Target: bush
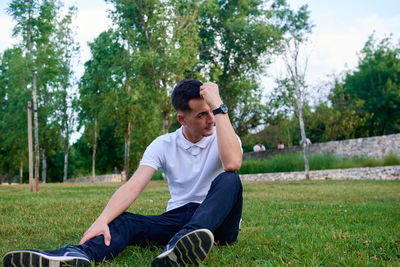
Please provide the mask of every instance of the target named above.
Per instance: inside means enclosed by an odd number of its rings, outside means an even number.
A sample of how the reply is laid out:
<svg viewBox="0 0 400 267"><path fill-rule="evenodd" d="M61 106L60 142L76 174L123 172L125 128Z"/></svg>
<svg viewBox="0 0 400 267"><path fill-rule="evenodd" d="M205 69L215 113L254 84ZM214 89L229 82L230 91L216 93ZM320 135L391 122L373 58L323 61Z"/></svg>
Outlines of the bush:
<svg viewBox="0 0 400 267"><path fill-rule="evenodd" d="M323 155L319 154L309 154L309 160L310 170L337 169L385 166L396 165L400 165L400 157L392 153L390 153L382 159L377 159L366 157L343 158L328 154ZM241 169L239 170L239 174L271 173L274 172L281 172L304 171L304 159L302 153L293 153L291 154L284 154L276 155L264 160L247 160L243 161Z"/></svg>
<svg viewBox="0 0 400 267"><path fill-rule="evenodd" d="M383 158L383 162L384 166L399 165L400 165L400 157L395 154L392 152L390 153Z"/></svg>

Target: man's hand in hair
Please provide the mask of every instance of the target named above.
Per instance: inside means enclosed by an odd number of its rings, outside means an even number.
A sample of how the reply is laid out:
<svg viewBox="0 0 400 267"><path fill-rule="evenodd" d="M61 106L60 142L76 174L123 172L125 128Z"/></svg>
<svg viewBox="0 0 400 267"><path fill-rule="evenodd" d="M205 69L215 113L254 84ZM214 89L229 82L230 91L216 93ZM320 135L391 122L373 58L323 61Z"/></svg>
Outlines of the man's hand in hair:
<svg viewBox="0 0 400 267"><path fill-rule="evenodd" d="M200 96L205 100L212 110L217 109L223 103L219 93L219 89L217 84L211 82L207 82L200 86Z"/></svg>

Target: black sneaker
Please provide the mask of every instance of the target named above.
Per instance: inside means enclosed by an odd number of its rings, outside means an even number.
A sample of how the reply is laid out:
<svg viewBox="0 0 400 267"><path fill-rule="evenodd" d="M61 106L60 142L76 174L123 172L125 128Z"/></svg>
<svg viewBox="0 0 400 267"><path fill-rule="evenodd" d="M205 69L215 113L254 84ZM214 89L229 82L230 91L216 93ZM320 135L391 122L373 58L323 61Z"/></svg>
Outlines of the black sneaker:
<svg viewBox="0 0 400 267"><path fill-rule="evenodd" d="M210 251L213 245L214 239L212 232L207 229L200 229L188 233L179 238L176 242L173 241L174 237L161 254L155 258L152 262L152 266L183 266L187 264L191 264L203 261L207 255Z"/></svg>
<svg viewBox="0 0 400 267"><path fill-rule="evenodd" d="M71 245L66 245L61 248L57 250L47 251L32 250L18 251L14 251L7 253L4 257L3 261L4 267L23 267L27 266L32 267L75 267L85 267L90 266L90 261L87 255L81 250L75 246Z"/></svg>

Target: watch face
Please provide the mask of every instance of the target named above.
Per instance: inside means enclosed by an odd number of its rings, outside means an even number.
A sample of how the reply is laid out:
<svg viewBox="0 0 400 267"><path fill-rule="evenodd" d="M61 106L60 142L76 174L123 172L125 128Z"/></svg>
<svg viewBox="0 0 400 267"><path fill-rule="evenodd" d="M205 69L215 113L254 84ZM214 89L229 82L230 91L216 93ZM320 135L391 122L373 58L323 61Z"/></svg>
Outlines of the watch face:
<svg viewBox="0 0 400 267"><path fill-rule="evenodd" d="M224 114L228 113L228 107L224 104L223 103L220 107L223 113L226 113Z"/></svg>

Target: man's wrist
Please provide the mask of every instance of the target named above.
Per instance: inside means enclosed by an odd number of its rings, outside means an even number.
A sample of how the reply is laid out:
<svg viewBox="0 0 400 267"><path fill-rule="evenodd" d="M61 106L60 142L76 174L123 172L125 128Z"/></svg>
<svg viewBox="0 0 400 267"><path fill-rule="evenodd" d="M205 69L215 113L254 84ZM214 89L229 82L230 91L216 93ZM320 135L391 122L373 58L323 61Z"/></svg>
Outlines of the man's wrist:
<svg viewBox="0 0 400 267"><path fill-rule="evenodd" d="M212 111L214 115L214 116L218 114L227 114L228 112L228 108L225 104L221 104L218 108L212 110Z"/></svg>
<svg viewBox="0 0 400 267"><path fill-rule="evenodd" d="M223 104L222 100L218 102L214 105L212 107L211 105L211 110L213 110L217 109Z"/></svg>

